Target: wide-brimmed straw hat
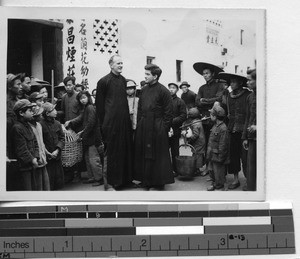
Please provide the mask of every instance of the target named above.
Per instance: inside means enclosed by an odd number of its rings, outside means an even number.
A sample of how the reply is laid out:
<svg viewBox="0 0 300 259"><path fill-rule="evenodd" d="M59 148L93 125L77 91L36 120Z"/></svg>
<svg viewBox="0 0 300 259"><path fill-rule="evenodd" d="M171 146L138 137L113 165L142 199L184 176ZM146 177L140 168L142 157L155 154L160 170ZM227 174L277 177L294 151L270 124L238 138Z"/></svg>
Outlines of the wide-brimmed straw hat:
<svg viewBox="0 0 300 259"><path fill-rule="evenodd" d="M225 72L224 71L221 67L208 63L202 62L196 62L198 63L194 63L193 67L195 70L197 72L202 75L203 75L204 68L205 69L209 69L215 73L215 75L216 75L221 72Z"/></svg>
<svg viewBox="0 0 300 259"><path fill-rule="evenodd" d="M228 82L232 79L235 78L241 80L243 83L243 85L246 85L247 81L247 77L244 76L240 74L236 74L230 73L222 72L217 75L217 78L225 80Z"/></svg>

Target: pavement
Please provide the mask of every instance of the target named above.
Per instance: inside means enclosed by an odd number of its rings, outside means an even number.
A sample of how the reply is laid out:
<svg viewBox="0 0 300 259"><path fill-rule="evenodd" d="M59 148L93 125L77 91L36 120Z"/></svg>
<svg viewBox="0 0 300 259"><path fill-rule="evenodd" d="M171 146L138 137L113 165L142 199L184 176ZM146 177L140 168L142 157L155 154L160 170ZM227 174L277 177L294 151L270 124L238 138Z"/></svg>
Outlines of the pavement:
<svg viewBox="0 0 300 259"><path fill-rule="evenodd" d="M207 180L210 178L207 174L206 176L198 176L188 179L180 177L180 176L175 178L175 183L166 185L164 191L207 191L207 188L212 184ZM75 178L71 183L67 183L61 191L94 191L98 190L100 191L104 191L104 185L94 187L92 184L84 184L81 182L87 178L86 172L81 172L81 180ZM233 182L233 175L229 173L226 177L226 182L224 188L219 190L214 191L243 191L242 189L245 184L246 180L242 171L239 174L240 186L233 190L228 190L228 185ZM180 148L180 156L192 156L191 148L184 146ZM148 191L148 190L141 188L127 188L121 191ZM107 191L115 191L112 187ZM180 145L184 142L181 140Z"/></svg>
<svg viewBox="0 0 300 259"><path fill-rule="evenodd" d="M175 183L166 185L164 191L207 191L207 189L211 184L211 182L208 182L209 176L197 176L190 179L185 179L181 177L175 177ZM82 183L82 180L86 179L86 172L81 173L82 177L81 181L76 181L76 179L70 183L66 184L62 191L94 191L98 190L100 191L104 191L104 185L94 187L92 184L86 184ZM228 190L227 186L233 181L233 175L226 175L226 183L224 188L220 190L214 190L217 191L242 191L242 187L244 186L246 180L242 172L239 173L239 178L241 185L237 188L233 190ZM141 188L127 188L122 191L148 191L148 190ZM115 191L111 187L108 191Z"/></svg>

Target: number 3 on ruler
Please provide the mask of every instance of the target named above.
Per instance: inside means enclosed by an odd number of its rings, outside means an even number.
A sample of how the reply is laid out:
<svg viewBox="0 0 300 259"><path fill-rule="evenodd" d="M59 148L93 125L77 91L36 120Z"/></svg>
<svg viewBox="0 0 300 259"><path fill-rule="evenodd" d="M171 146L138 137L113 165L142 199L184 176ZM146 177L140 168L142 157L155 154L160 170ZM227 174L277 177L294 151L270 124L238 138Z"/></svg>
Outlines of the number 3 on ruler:
<svg viewBox="0 0 300 259"><path fill-rule="evenodd" d="M220 238L220 245L225 245L226 243L225 238Z"/></svg>

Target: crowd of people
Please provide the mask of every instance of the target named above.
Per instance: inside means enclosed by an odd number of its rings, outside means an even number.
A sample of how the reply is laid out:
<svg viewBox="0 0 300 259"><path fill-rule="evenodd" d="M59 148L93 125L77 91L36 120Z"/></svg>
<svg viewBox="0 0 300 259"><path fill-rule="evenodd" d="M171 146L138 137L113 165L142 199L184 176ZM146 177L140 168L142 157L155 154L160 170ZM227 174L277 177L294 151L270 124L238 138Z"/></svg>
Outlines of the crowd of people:
<svg viewBox="0 0 300 259"><path fill-rule="evenodd" d="M165 185L174 183L176 177L180 177L176 158L180 155L180 144L182 140L193 147L193 156L196 161L196 168L192 176L209 176L210 185L207 190L211 191L224 189L227 174L233 174L233 181L228 184L228 189L237 189L240 185L239 173L242 171L247 180L244 191L256 191L256 70L247 70L247 77L236 74L226 73L219 67L212 64L200 62L194 64L194 69L205 78L206 83L200 87L197 94L189 90L190 86L186 80L180 84L169 83L167 88L159 82L162 71L156 64L145 65L145 81L141 82L141 89L137 89L135 81L122 76L123 63L120 55L114 55L109 59L110 73L100 79L97 84L97 88L90 94L86 87L76 83L75 77L67 76L55 89L55 96L49 97L49 83L23 74L7 74L7 190L61 190L69 181L78 181L95 186L105 185L105 189L123 190L129 188L141 188L149 190L164 190ZM82 144L83 161L70 168L63 167L61 155L65 144L65 133L69 130L75 131ZM81 179L81 171L87 171L87 179ZM180 87L182 91L181 99L177 95Z"/></svg>

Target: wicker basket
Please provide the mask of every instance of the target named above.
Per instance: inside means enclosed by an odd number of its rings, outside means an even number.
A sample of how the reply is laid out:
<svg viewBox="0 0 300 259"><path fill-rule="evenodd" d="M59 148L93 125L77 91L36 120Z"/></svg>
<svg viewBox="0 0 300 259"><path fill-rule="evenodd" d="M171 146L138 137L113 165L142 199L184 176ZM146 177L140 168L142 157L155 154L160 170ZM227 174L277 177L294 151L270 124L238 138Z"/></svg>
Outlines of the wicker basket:
<svg viewBox="0 0 300 259"><path fill-rule="evenodd" d="M77 163L82 161L82 142L83 141L79 140L79 137L74 131L69 129L67 130L64 129L65 137L65 143L64 147L62 151L62 163L63 167L71 167L75 165Z"/></svg>

